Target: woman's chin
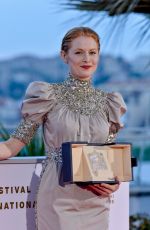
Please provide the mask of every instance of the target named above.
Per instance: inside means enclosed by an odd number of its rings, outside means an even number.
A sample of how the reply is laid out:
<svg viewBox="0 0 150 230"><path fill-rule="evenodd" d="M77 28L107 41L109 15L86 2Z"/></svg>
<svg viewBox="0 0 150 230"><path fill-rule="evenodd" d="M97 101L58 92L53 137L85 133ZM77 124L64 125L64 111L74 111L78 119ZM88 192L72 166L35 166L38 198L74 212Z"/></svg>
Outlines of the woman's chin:
<svg viewBox="0 0 150 230"><path fill-rule="evenodd" d="M80 73L75 73L77 74L73 73L70 72L70 75L77 79L82 80L90 80L92 76L90 74Z"/></svg>
<svg viewBox="0 0 150 230"><path fill-rule="evenodd" d="M91 79L91 76L83 76L79 77L80 80L84 80L87 81Z"/></svg>
<svg viewBox="0 0 150 230"><path fill-rule="evenodd" d="M78 79L83 80L90 80L91 78L91 76L89 75L82 75L78 76Z"/></svg>

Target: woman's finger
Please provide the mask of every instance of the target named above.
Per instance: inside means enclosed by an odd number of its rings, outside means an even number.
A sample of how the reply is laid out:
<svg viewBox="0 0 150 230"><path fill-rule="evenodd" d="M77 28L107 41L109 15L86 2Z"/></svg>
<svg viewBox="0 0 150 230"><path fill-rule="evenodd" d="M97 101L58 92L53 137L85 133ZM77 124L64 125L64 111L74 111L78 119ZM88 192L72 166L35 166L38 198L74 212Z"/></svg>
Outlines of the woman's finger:
<svg viewBox="0 0 150 230"><path fill-rule="evenodd" d="M108 195L106 193L102 191L97 187L93 185L89 185L88 187L87 185L87 190L92 192L98 196L105 195L103 194Z"/></svg>
<svg viewBox="0 0 150 230"><path fill-rule="evenodd" d="M113 192L108 189L99 187L99 185L89 185L88 187L87 185L87 190L94 192L95 194L100 196L101 195L109 196L109 195Z"/></svg>
<svg viewBox="0 0 150 230"><path fill-rule="evenodd" d="M112 184L114 185L102 183L100 186L102 188L104 188L110 190L112 192L116 192L114 191L118 190L119 186L119 184Z"/></svg>
<svg viewBox="0 0 150 230"><path fill-rule="evenodd" d="M100 196L108 196L112 193L116 191L119 187L119 183L117 184L112 184L114 185L110 184L103 183L101 184L96 184L88 185L78 186L81 187L83 189L85 189L94 193L95 195Z"/></svg>

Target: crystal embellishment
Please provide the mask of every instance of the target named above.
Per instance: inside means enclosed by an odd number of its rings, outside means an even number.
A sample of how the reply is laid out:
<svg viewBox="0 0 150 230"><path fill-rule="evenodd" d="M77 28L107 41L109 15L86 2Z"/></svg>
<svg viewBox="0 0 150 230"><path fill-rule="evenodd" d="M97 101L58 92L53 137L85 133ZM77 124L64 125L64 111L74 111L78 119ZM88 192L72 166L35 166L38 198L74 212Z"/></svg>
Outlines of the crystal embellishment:
<svg viewBox="0 0 150 230"><path fill-rule="evenodd" d="M46 154L49 159L50 160L55 161L57 163L62 163L62 151L61 147L56 148L50 147L48 152L47 150L46 153Z"/></svg>
<svg viewBox="0 0 150 230"><path fill-rule="evenodd" d="M106 141L104 142L107 144L114 142L116 140L117 134L113 133L110 133L108 136Z"/></svg>
<svg viewBox="0 0 150 230"><path fill-rule="evenodd" d="M43 175L50 161L55 162L56 165L61 164L62 164L62 151L61 147L59 148L50 147L48 151L46 151L46 157L47 155L46 159L43 160L42 165L42 171L40 177L42 178Z"/></svg>
<svg viewBox="0 0 150 230"><path fill-rule="evenodd" d="M29 120L24 120L26 119L22 120L17 128L11 135L11 137L18 139L22 142L26 144L28 144L31 140L34 135L39 127L39 124L37 122Z"/></svg>
<svg viewBox="0 0 150 230"><path fill-rule="evenodd" d="M102 112L106 111L106 100L107 94L102 91L103 90L93 88L91 84L91 81L87 81L79 80L71 76L65 80L63 84L54 84L54 88L56 96L56 97L61 104L63 104L68 107L71 111L85 115L93 115L100 110Z"/></svg>

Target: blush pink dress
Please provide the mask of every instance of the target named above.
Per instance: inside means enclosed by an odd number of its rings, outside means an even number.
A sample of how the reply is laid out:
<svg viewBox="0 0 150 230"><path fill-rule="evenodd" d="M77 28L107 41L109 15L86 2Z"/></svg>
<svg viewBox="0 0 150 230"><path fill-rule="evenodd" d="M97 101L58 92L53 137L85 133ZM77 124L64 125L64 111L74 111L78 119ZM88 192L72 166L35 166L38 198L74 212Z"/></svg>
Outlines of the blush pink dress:
<svg viewBox="0 0 150 230"><path fill-rule="evenodd" d="M106 93L99 89L94 89L90 82L77 80L71 76L62 83L58 84L51 84L44 82L34 82L30 84L26 92L25 98L22 105L22 112L23 120L12 135L13 138L16 138L27 144L30 141L40 124L43 124L43 135L45 146L45 150L47 157L43 165L43 169L41 175L41 179L37 196L36 221L36 229L41 230L104 230L108 229L109 217L109 197L97 196L91 192L81 188L75 184L69 184L64 186L61 182L61 169L62 165L61 146L62 142L75 141L83 141L95 143L105 143L108 137L110 129L110 125L112 123L118 127L120 124L120 115L126 111L126 107L121 95L118 93Z"/></svg>

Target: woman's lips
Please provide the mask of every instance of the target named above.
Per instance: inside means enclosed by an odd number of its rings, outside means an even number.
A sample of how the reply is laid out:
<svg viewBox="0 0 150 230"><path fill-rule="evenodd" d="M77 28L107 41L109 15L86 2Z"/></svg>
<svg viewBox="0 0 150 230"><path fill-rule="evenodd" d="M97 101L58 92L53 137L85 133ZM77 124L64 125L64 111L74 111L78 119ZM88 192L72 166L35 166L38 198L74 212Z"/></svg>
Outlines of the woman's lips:
<svg viewBox="0 0 150 230"><path fill-rule="evenodd" d="M84 68L82 69L87 69L91 68L91 66L85 65L80 67Z"/></svg>

